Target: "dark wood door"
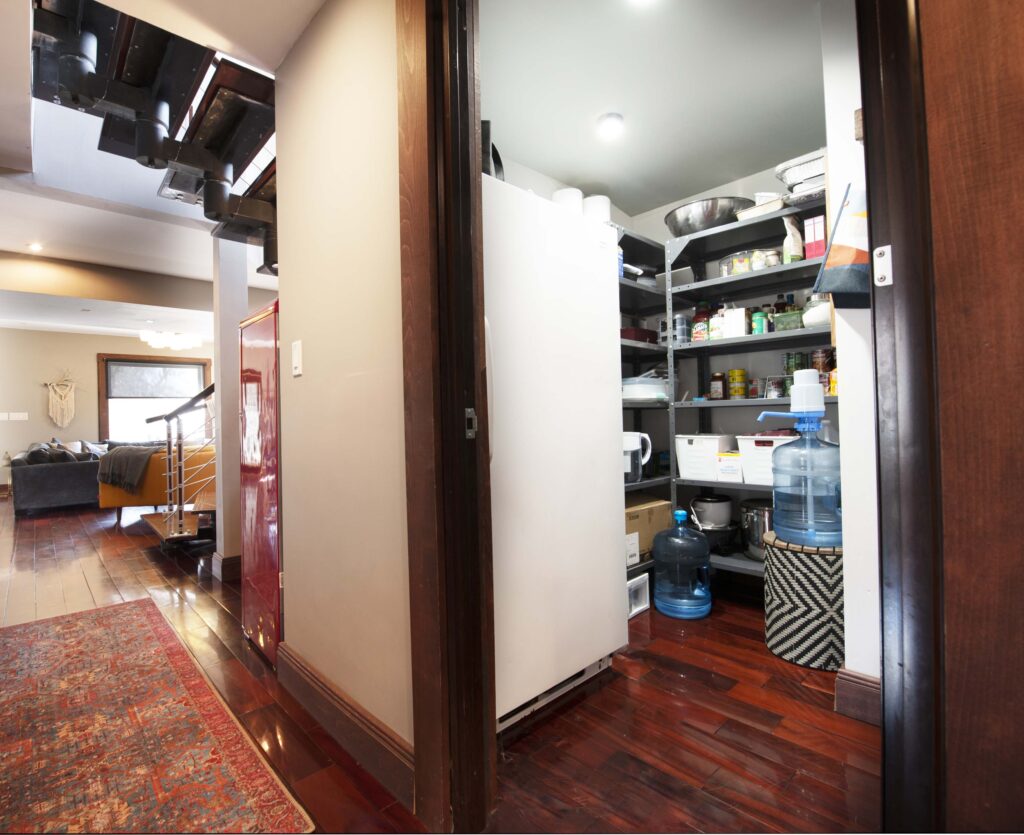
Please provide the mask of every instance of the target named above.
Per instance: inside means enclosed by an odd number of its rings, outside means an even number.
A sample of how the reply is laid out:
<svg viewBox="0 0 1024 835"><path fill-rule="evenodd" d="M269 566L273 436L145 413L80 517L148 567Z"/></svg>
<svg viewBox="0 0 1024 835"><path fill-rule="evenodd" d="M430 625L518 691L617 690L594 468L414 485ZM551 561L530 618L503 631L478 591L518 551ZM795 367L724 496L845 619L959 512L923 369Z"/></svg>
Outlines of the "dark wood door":
<svg viewBox="0 0 1024 835"><path fill-rule="evenodd" d="M1018 830L1024 826L1020 789L1024 781L1021 753L1024 748L1024 571L1020 502L1024 451L1021 372L1024 367L1024 230L1024 8L995 0L920 0L918 7L923 70L932 233L941 478L943 698L945 822L947 830Z"/></svg>
<svg viewBox="0 0 1024 835"><path fill-rule="evenodd" d="M271 663L276 663L277 645L281 639L281 586L279 474L278 343L277 301L242 324L240 331L240 431L241 453L240 502L242 515L241 535L242 587L242 624L244 632Z"/></svg>

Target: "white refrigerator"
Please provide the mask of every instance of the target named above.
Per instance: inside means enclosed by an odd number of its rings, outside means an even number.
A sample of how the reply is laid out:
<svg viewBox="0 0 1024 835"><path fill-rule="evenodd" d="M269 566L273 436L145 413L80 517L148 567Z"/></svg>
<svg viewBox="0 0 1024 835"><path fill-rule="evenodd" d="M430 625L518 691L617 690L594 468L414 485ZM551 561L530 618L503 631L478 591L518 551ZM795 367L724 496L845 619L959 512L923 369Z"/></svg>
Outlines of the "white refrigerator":
<svg viewBox="0 0 1024 835"><path fill-rule="evenodd" d="M493 550L496 703L500 726L509 723L560 692L597 671L628 640L623 481L621 462L622 415L616 232L612 227L585 219L550 201L485 175L482 205Z"/></svg>

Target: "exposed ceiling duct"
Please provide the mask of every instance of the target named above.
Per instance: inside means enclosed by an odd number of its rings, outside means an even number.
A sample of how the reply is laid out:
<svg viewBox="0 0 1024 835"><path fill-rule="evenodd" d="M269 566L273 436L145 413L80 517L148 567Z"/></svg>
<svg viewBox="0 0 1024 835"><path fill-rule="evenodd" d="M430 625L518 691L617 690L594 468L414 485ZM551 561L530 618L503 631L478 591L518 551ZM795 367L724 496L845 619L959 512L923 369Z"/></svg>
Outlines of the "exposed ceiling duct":
<svg viewBox="0 0 1024 835"><path fill-rule="evenodd" d="M158 193L170 199L202 204L205 217L216 223L213 236L264 246L263 272L277 275L276 218L276 187L271 164L243 195L232 194L232 187L274 133L274 79L215 55L213 51L90 0L37 0L34 11L33 64L33 96L99 116L104 120L98 149L132 159L149 168L168 170Z"/></svg>

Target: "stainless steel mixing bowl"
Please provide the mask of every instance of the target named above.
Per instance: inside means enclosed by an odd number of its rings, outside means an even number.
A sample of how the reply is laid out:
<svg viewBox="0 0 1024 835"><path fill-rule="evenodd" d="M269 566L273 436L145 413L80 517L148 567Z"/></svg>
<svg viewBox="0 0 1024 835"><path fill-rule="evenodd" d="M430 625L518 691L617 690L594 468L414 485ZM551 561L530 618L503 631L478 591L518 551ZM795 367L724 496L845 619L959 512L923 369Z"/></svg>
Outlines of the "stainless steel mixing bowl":
<svg viewBox="0 0 1024 835"><path fill-rule="evenodd" d="M736 221L736 211L755 205L753 200L740 197L715 197L686 203L674 209L666 215L665 222L673 236L677 237L693 234L700 231Z"/></svg>

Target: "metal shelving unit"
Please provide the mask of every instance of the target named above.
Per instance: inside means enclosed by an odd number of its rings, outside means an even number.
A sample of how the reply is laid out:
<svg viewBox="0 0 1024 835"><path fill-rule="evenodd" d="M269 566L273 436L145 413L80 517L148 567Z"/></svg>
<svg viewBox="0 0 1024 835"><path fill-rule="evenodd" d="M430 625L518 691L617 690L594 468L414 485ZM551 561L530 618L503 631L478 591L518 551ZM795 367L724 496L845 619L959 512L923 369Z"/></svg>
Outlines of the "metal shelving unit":
<svg viewBox="0 0 1024 835"><path fill-rule="evenodd" d="M671 323L676 308L691 308L701 301L715 302L748 299L811 286L823 259L811 259L731 276L706 278L706 264L737 251L778 245L786 234L783 218L793 216L801 219L824 212L825 199L821 198L755 218L715 227L690 235L668 240L664 247L664 293L666 316ZM710 356L807 347L831 343L830 327L817 327L693 343L676 346L670 343L666 348L671 391L676 392L676 364L680 359L691 358L697 361L696 391L707 392L710 381ZM678 410L697 409L699 433L711 432L711 409L740 407L773 409L790 403L789 398L757 399L673 402L668 409L670 443L669 460L673 477L677 472L675 454L676 414ZM677 488L771 494L772 486L743 483L691 480L672 477L671 502L677 507ZM763 564L740 556L712 555L712 565L722 570L763 577ZM691 281L673 288L673 273L689 267L695 278ZM830 397L827 402L836 403L838 398Z"/></svg>
<svg viewBox="0 0 1024 835"><path fill-rule="evenodd" d="M631 278L619 278L620 314L631 318L635 324L641 319L664 311L666 302L664 291L640 284ZM619 233L619 245L623 250L623 262L646 268L651 274L657 271L664 259L664 247L658 243L617 226ZM666 362L668 354L666 346L624 339L620 340L622 363L630 366L631 376L635 376L653 367ZM632 412L634 416L634 429L642 429L642 415L653 410L670 410L667 403L623 401L623 409ZM633 492L645 490L671 490L672 474L624 485L625 492ZM671 435L667 441L670 449L673 444ZM632 567L630 571L643 572L637 567Z"/></svg>

